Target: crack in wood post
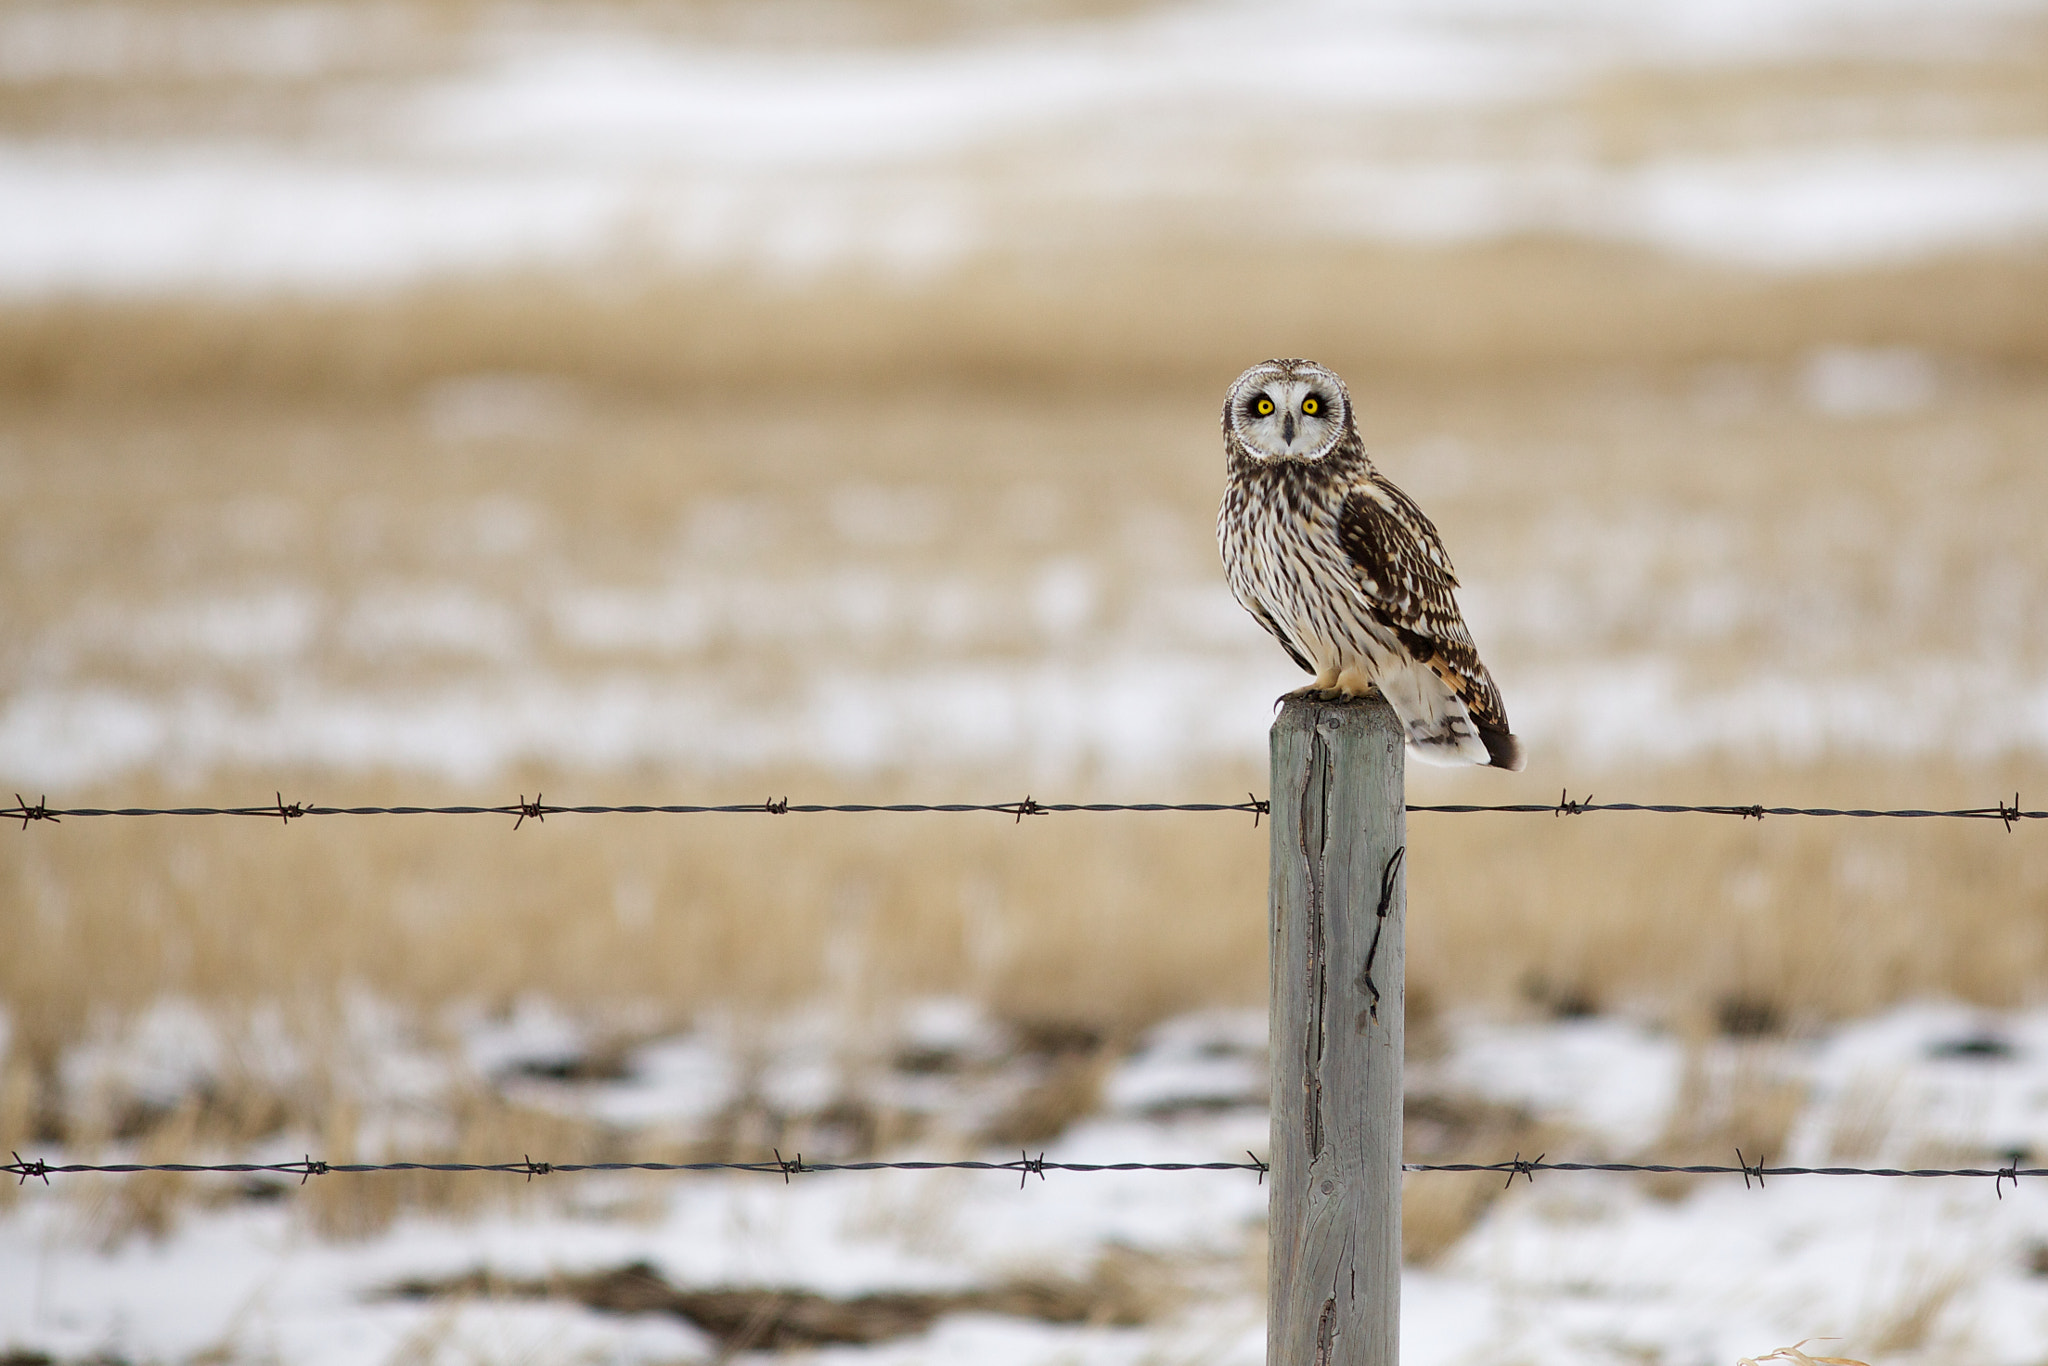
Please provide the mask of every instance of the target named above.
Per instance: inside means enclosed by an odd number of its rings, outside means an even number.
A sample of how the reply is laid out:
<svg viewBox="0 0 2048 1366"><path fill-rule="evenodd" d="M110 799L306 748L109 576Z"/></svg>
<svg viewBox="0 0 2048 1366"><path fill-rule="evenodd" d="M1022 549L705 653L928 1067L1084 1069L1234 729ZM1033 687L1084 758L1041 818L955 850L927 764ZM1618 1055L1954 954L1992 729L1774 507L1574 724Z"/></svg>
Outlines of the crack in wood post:
<svg viewBox="0 0 2048 1366"><path fill-rule="evenodd" d="M1300 845L1306 868L1308 950L1305 971L1309 1008L1304 1040L1304 1122L1307 1151L1312 1163L1325 1149L1322 1065L1327 1041L1325 1017L1327 998L1327 883L1328 807L1330 769L1329 752L1319 726L1310 730L1309 753L1300 796Z"/></svg>

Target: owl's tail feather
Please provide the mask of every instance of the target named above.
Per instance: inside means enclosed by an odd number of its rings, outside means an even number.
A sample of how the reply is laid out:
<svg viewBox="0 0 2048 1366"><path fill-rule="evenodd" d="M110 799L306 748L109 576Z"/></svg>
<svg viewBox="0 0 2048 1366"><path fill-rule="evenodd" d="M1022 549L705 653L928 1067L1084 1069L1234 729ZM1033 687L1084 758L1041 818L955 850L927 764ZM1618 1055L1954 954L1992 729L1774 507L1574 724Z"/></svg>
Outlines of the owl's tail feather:
<svg viewBox="0 0 2048 1366"><path fill-rule="evenodd" d="M1516 772L1522 768L1526 758L1520 740L1505 730L1480 727L1457 692L1428 665L1412 661L1381 672L1374 681L1403 724L1412 757L1429 764L1445 766L1492 766Z"/></svg>
<svg viewBox="0 0 2048 1366"><path fill-rule="evenodd" d="M1525 748L1518 737L1506 731L1481 728L1478 733L1487 750L1490 766L1513 772L1520 772L1525 766L1527 757Z"/></svg>

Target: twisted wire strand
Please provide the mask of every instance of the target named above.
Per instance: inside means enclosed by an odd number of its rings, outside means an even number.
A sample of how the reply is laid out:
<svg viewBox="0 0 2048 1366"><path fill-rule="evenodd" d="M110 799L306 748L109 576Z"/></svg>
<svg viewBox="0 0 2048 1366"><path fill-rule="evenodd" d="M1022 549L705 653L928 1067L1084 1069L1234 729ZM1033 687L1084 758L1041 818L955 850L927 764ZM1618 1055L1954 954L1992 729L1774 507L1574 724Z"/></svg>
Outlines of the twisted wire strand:
<svg viewBox="0 0 2048 1366"><path fill-rule="evenodd" d="M239 806L121 807L65 807L49 805L45 797L29 803L18 793L13 807L0 807L0 819L19 819L24 829L36 822L60 823L70 818L237 817L290 821L313 817L486 816L513 817L516 829L529 819L543 822L551 815L603 816L624 815L994 814L1011 816L1018 824L1027 816L1126 813L1231 813L1252 815L1255 823L1270 812L1270 803L1253 795L1236 802L1041 802L1032 797L993 803L797 803L785 798L727 804L548 804L539 797L495 805L408 805L332 806L284 800L280 792L271 803ZM1698 804L1610 802L1571 798L1566 790L1555 803L1464 804L1460 803L1408 804L1408 813L1466 815L1489 814L1570 815L1629 813L1732 816L1744 820L1784 817L1875 819L1956 819L2001 822L2009 832L2019 822L2048 820L2048 810L2021 808L2019 795L1991 806L1959 809L1798 807L1755 804Z"/></svg>
<svg viewBox="0 0 2048 1366"><path fill-rule="evenodd" d="M1025 1155L1009 1160L921 1160L812 1162L799 1155L754 1161L562 1163L530 1159L496 1163L403 1161L383 1163L330 1162L313 1158L273 1163L52 1163L13 1154L13 1162L0 1163L0 1173L16 1176L21 1183L63 1175L127 1175L145 1173L273 1175L300 1177L408 1172L513 1174L527 1177L595 1172L748 1173L784 1176L875 1171L975 1171L1044 1176L1048 1173L1169 1172L1251 1172L1263 1180L1271 1164L1248 1152L1245 1161L1177 1162L1142 1161L1072 1162ZM2018 1167L2018 1158L2005 1167L1929 1168L1769 1165L1744 1159L1738 1150L1735 1164L1597 1163L1515 1158L1491 1163L1403 1163L1405 1173L1484 1173L1531 1179L1539 1172L1627 1174L1738 1175L1761 1186L1766 1178L1800 1176L1903 1178L1970 1178L1995 1180L2001 1197L2004 1183L2048 1175L2048 1167Z"/></svg>

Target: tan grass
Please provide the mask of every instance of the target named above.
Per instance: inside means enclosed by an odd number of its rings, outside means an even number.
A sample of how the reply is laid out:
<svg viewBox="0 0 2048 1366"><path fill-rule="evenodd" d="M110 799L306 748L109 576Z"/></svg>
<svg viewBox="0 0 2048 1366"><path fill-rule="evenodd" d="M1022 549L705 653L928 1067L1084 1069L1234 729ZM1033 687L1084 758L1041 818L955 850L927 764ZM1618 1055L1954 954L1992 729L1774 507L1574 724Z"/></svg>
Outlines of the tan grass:
<svg viewBox="0 0 2048 1366"><path fill-rule="evenodd" d="M1417 1163L1497 1162L1513 1152L1532 1159L1545 1151L1555 1151L1566 1136L1556 1125L1543 1123L1519 1107L1485 1102L1468 1097L1410 1094L1405 1105L1403 1161ZM1498 1173L1416 1173L1403 1176L1401 1196L1402 1250L1405 1263L1427 1267L1451 1249L1506 1190L1506 1184Z"/></svg>
<svg viewBox="0 0 2048 1366"><path fill-rule="evenodd" d="M1679 1089L1664 1130L1652 1147L1656 1161L1673 1165L1767 1164L1784 1151L1785 1140L1806 1099L1804 1086L1772 1073L1767 1057L1752 1047L1710 1054L1696 1047L1689 1050ZM1678 1199L1694 1190L1697 1178L1665 1173L1642 1178L1645 1188L1661 1198Z"/></svg>
<svg viewBox="0 0 2048 1366"><path fill-rule="evenodd" d="M713 1003L789 1003L841 984L855 1013L911 995L976 988L1008 1013L1136 1024L1205 1000L1257 999L1261 844L1246 825L1234 838L1207 841L1154 819L1012 825L938 817L787 821L740 817L598 822L558 816L515 837L506 822L329 822L310 840L290 832L83 822L68 848L12 846L21 953L10 957L5 986L21 1048L32 1059L80 1032L94 1003L130 1010L167 993L213 1002L324 1001L353 983L408 1005L470 999L494 1007L531 992L573 1003L654 1001L676 1022ZM967 941L974 915L998 915L1006 952L977 964ZM622 878L653 890L653 912L622 920L615 899ZM851 938L836 922L853 899L873 907ZM852 972L828 972L827 951L836 941L855 958ZM61 909L37 893L56 884L65 890Z"/></svg>
<svg viewBox="0 0 2048 1366"><path fill-rule="evenodd" d="M84 1032L96 1007L130 1012L169 994L231 1010L275 1000L310 1009L358 986L411 1007L465 999L496 1008L530 993L596 1009L649 1002L673 1025L712 1005L772 1006L827 994L857 1017L911 995L968 992L1011 1018L1072 1019L1119 1031L1201 1003L1258 1001L1263 987L1263 834L1229 817L1040 818L1020 828L997 817L553 818L536 830L486 818L308 822L285 829L235 822L68 821L0 844L11 944L0 982L15 1028L7 1122L21 1132L35 1073ZM1709 1031L1730 994L1766 1003L1785 1025L1850 1017L1899 999L1938 994L2006 1006L2029 1000L2048 950L2020 933L2042 904L2042 858L1994 824L1911 829L1912 895L1873 907L1841 893L1826 854L1830 827L1610 816L1569 820L1417 816L1413 829L1410 976L1440 1002L1516 1004L1532 971L1572 984L1596 1008L1648 1006ZM1729 868L1761 868L1782 894L1767 913L1732 910L1721 900ZM385 784L338 784L329 776L322 801L390 796ZM1893 780L1868 769L1832 775L1866 793ZM828 798L850 794L817 777L795 790ZM407 797L467 796L412 780ZM604 783L590 797L647 796L621 783ZM868 908L851 934L842 922L854 903ZM176 798L245 794L248 783ZM238 1130L267 1127L258 1106Z"/></svg>
<svg viewBox="0 0 2048 1366"><path fill-rule="evenodd" d="M1460 249L1201 247L1152 244L1071 259L988 260L923 287L857 274L784 290L744 278L632 278L598 290L581 281L521 276L347 300L18 304L0 311L0 392L31 396L172 394L221 389L297 396L402 391L442 376L501 370L559 373L644 392L704 391L766 370L816 387L900 386L904 380L1008 388L1021 383L1097 389L1193 378L1219 387L1252 356L1307 353L1355 370L1395 371L1788 357L1825 343L1909 345L2038 364L2048 355L2048 326L2028 303L2044 291L2048 260L2026 250L1819 276L1774 276L1676 261L1644 252L1540 239Z"/></svg>
<svg viewBox="0 0 2048 1366"><path fill-rule="evenodd" d="M400 1214L466 1213L489 1208L517 1207L563 1198L566 1193L525 1182L507 1182L489 1173L459 1174L401 1171L312 1180L299 1195L298 1211L315 1232L333 1239L369 1238L385 1230ZM409 1149L402 1160L454 1162L502 1162L528 1156L550 1162L616 1161L618 1150L593 1123L517 1106L483 1090L458 1094L445 1116L452 1140L426 1149L432 1156L415 1156L419 1149ZM365 1152L363 1148L358 1115L346 1101L336 1100L322 1119L320 1157L329 1162L396 1160L397 1154Z"/></svg>
<svg viewBox="0 0 2048 1366"><path fill-rule="evenodd" d="M1925 1347L1940 1316L1957 1294L1973 1280L1971 1268L1956 1266L1939 1272L1925 1270L1892 1307L1885 1312L1869 1333L1869 1350L1873 1355L1917 1351Z"/></svg>
<svg viewBox="0 0 2048 1366"><path fill-rule="evenodd" d="M0 840L0 918L13 945L0 978L16 1034L0 1127L34 1133L52 1060L101 1007L128 1012L164 994L325 1004L355 985L413 1005L546 993L573 1005L651 1000L675 1022L714 1002L785 1002L835 988L856 1013L910 992L967 991L1014 1018L1072 1018L1117 1031L1197 1003L1259 999L1265 835L1234 817L1059 818L1027 822L883 817L555 820L516 832L492 820L294 824L71 822ZM1111 596L1156 577L1213 575L1213 385L1159 381L1123 395L1096 387L920 387L802 395L762 422L707 397L659 399L594 388L574 424L535 440L446 441L433 434L412 391L359 402L226 391L177 400L14 401L0 408L0 528L15 557L3 599L15 640L29 640L91 603L139 603L294 582L342 601L381 582L455 583L522 610L524 585L558 574L632 584L656 578L690 509L703 499L746 497L788 512L779 537L722 551L731 573L826 573L857 553L833 547L821 499L841 481L933 488L954 514L933 542L881 557L906 573L1014 576L1048 556L1085 556L1105 566ZM1410 978L1440 1004L1650 1009L1689 1029L1802 1026L1929 994L2007 1006L2031 999L2048 966L2048 854L2032 831L1947 822L1884 825L1645 816L1417 817L1412 820ZM1756 530L1734 574L1836 574L1870 627L1870 656L1948 647L1953 611L1989 575L2036 582L2042 547L2025 510L2048 498L2048 405L2027 373L1961 370L1933 410L1883 422L1819 423L1787 396L1783 370L1759 370L1762 397L1733 424L1700 417L1690 369L1356 371L1361 404L1390 469L1424 495L1473 580L1503 581L1550 554L1536 510L1620 523L1658 501ZM597 777L525 768L499 792L401 774L223 773L172 788L140 777L53 796L63 802L265 800L275 788L321 802L508 799L514 785L585 800L1018 796L1015 775L903 774L858 781L790 770L719 779L646 772ZM2048 787L2038 759L1986 764L1724 761L1598 775L1604 798L1969 806ZM1524 776L1414 774L1422 799L1549 801L1582 775L1542 753ZM486 495L541 510L537 543L511 559L449 539ZM1621 634L1599 649L1665 648L1701 672L1737 671L1787 645L1766 636L1697 647ZM1021 488L1044 494L1058 514L1034 540L992 529L990 511ZM1813 519L1847 496L1870 526L1808 566ZM1928 612L1888 616L1886 586L1903 551L1928 575ZM181 684L189 660L86 661L144 689ZM1173 795L1232 795L1265 782L1251 766L1178 779ZM1429 451L1448 431L1467 454L1465 476L1439 482ZM710 656L718 668L803 667L776 648ZM312 664L354 684L377 665L324 655ZM2011 646L2024 659L2043 645L2023 619ZM1499 667L1513 707L1513 652Z"/></svg>
<svg viewBox="0 0 2048 1366"><path fill-rule="evenodd" d="M1835 1104L1828 1133L1825 1160L1827 1165L1865 1165L1876 1158L1893 1129L1899 1085L1897 1076L1874 1076L1859 1074L1851 1077Z"/></svg>
<svg viewBox="0 0 2048 1366"><path fill-rule="evenodd" d="M2036 917L2048 902L2048 858L2038 840L2006 833L1997 823L1925 822L1873 831L1828 821L1768 820L1762 825L1676 817L1580 817L1544 821L1419 816L1412 819L1410 973L1440 997L1506 1000L1531 989L1594 1010L1648 1006L1675 1022L1711 1032L1749 1019L1768 1028L1789 1028L1859 1015L1901 999L1949 996L2010 1008L2034 999L2048 956ZM1709 792L1769 791L1788 804L1988 804L1990 785L1928 764L1901 769L1868 762L1801 771L1711 777L1700 771L1602 776L1603 798L1654 792L1662 799L1710 801ZM1887 850L1896 881L1877 891L1841 877L1841 851L1875 839Z"/></svg>
<svg viewBox="0 0 2048 1366"><path fill-rule="evenodd" d="M1309 349L1352 374L1377 452L1432 510L1472 582L1505 582L1550 559L1556 527L1721 522L1746 537L1723 569L1657 560L1646 570L1675 593L1709 570L1775 583L1828 575L1858 628L1855 660L1977 647L1964 608L1983 582L2048 582L2033 509L2048 500L2040 318L2019 306L2040 263L1981 261L1822 282L1711 279L1652 262L1531 243L1494 252L1337 261L1344 288L1386 307L1276 319L1226 292L1212 300L1079 273L1045 298L995 274L957 296L834 291L764 301L739 285L595 300L537 281L355 304L18 309L0 318L0 523L10 684L27 676L27 648L92 605L137 606L291 583L339 604L386 583L454 584L518 611L554 576L603 583L657 583L692 507L727 498L777 509L779 534L719 551L721 571L824 577L846 562L1004 583L1059 555L1100 565L1108 597L1214 574L1215 394L1249 356ZM56 1064L95 1024L182 995L222 1016L285 1001L292 1031L316 1039L356 991L393 1001L428 1023L450 1001L497 1009L530 994L631 1031L677 1027L712 1008L759 1020L794 1002L824 1000L858 1031L910 995L969 994L1002 1018L1122 1039L1162 1014L1212 1003L1256 1004L1264 990L1264 832L1240 817L728 817L293 823L80 821L0 835L0 989L15 1039L0 1070L0 1142L232 1151L287 1132L315 1137L331 1161L362 1150L357 1100L320 1077L294 1091L236 1079L172 1114L91 1123L64 1108ZM2036 1000L2048 963L2048 844L1990 823L1890 824L1624 816L1415 816L1410 823L1410 992L1446 1008L1639 1010L1690 1034L1798 1029L1930 994L2001 1006ZM531 766L478 788L410 773L215 772L176 782L140 774L51 796L62 803L265 801L273 790L321 802L574 800L1015 798L1015 773L553 772ZM1836 756L1807 763L1737 758L1597 774L1601 798L1968 806L2048 788L2039 758L1898 763ZM1883 420L1824 421L1798 404L1796 352L1813 341L1915 341L1941 349L1942 394L1928 410ZM526 438L450 439L428 420L436 381L482 368L566 376L577 410L562 428ZM1660 1157L1774 1156L1796 1099L1761 1078L1696 1071ZM1655 651L1718 679L1803 647L1763 632L1693 643L1646 618L1589 641L1506 641L1496 659L1513 711L1517 650ZM822 508L832 488L852 482L933 490L951 518L927 545L857 553L834 541ZM370 1177L308 1191L318 1228L368 1235L404 1206L527 1197L520 1183ZM612 1141L486 1097L458 1098L439 1152L495 1159L542 1145L556 1161ZM1496 1181L1439 1176L1410 1190L1409 1256L1427 1262L1483 1213ZM1418 798L1547 802L1588 776L1543 753L1524 776L1414 774ZM1106 1052L1065 1057L1003 1130L1028 1142L1089 1105ZM486 497L541 510L532 545L488 554L451 535ZM1067 795L1232 797L1266 782L1245 764L1134 792L1081 773ZM119 653L81 658L77 678L177 688L210 665ZM160 1230L191 1191L139 1183L98 1216L106 1237ZM796 392L767 417L721 401L717 379L769 360ZM743 1109L706 1141L723 1153L827 1138ZM696 663L746 676L816 665L799 642L755 650L724 642ZM1703 407L1697 353L1735 366L1747 407ZM305 667L358 686L386 667L321 645ZM1023 490L1055 510L1037 531L1007 530L993 511ZM846 1113L832 1142L889 1145L894 1117ZM2009 647L2023 661L2048 648L2023 590ZM397 682L488 676L433 663L392 667ZM1901 607L1901 565L1920 576L1923 609ZM1520 1137L1502 1129L1469 1146L1493 1159ZM921 647L894 638L857 648L898 659ZM590 667L540 645L537 667ZM261 684L231 670L204 676L223 689Z"/></svg>

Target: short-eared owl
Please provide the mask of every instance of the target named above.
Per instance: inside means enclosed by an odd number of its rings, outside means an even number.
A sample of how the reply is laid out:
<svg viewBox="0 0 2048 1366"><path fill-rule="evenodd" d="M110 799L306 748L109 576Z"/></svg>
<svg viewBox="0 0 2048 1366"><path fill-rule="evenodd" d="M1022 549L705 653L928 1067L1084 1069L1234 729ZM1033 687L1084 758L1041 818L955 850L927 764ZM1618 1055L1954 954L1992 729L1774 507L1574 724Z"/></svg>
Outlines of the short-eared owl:
<svg viewBox="0 0 2048 1366"><path fill-rule="evenodd" d="M1377 687L1401 720L1417 758L1441 764L1486 764L1514 771L1524 767L1523 746L1510 732L1499 692L1476 650L1455 601L1456 576L1435 528L1414 502L1375 469L1357 434L1348 389L1334 373L1306 359L1280 359L1253 366L1230 387L1222 412L1228 481L1218 520L1219 545L1233 594L1316 681L1298 695L1359 695Z"/></svg>

